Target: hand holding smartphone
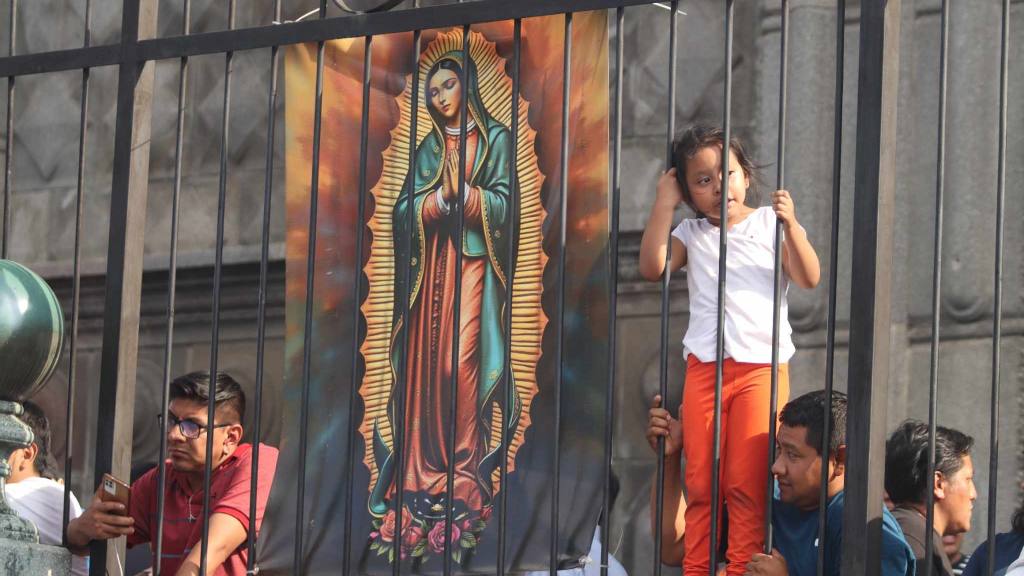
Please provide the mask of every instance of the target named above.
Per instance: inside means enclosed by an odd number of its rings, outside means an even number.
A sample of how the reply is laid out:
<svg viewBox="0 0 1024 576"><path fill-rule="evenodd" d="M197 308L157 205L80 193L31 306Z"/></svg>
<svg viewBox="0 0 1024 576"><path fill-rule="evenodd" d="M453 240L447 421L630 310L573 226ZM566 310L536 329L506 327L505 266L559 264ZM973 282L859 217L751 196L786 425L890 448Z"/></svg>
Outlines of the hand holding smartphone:
<svg viewBox="0 0 1024 576"><path fill-rule="evenodd" d="M120 502L124 507L126 516L128 513L128 509L130 501L131 489L129 485L108 473L104 473L102 480L102 488L100 492L101 500L107 502Z"/></svg>

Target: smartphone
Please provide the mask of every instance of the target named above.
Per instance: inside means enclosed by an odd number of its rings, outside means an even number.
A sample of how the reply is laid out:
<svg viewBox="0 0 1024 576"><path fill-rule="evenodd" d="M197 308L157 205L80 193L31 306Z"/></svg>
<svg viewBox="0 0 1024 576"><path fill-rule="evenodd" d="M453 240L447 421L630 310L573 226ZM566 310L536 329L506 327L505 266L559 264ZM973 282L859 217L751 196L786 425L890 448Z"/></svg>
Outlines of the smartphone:
<svg viewBox="0 0 1024 576"><path fill-rule="evenodd" d="M102 480L101 500L108 501L118 502L124 505L127 515L127 511L130 501L131 489L129 485L108 473L104 473Z"/></svg>

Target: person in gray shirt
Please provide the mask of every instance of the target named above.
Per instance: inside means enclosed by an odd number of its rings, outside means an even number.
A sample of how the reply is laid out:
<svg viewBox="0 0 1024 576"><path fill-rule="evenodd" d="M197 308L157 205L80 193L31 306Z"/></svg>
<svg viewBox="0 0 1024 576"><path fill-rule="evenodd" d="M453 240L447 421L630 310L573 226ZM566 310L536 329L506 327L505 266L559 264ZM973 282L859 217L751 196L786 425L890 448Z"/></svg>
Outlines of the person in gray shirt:
<svg viewBox="0 0 1024 576"><path fill-rule="evenodd" d="M928 478L929 433L928 424L908 419L893 432L886 445L885 488L894 506L892 513L902 528L907 541L914 553L921 576L953 576L953 568L944 550L942 536L960 534L970 529L972 507L977 494L973 480L974 471L970 453L974 440L963 432L940 426L936 426L935 447L935 478ZM930 490L934 495L933 518L933 534L926 534L927 497ZM924 574L927 538L933 538L932 575Z"/></svg>

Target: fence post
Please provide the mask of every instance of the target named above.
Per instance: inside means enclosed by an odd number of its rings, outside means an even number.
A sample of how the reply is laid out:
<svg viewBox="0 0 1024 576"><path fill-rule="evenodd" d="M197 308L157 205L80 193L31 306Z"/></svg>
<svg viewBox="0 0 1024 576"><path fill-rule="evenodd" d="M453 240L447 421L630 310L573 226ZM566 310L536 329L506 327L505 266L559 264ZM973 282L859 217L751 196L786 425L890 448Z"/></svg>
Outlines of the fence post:
<svg viewBox="0 0 1024 576"><path fill-rule="evenodd" d="M888 369L895 174L901 0L870 0L861 3L861 18L853 227L852 290L850 318L848 389L849 406L843 528L842 574L880 574L881 530L883 502L884 459L888 390Z"/></svg>
<svg viewBox="0 0 1024 576"><path fill-rule="evenodd" d="M141 63L136 61L137 40L155 37L158 0L124 0L121 36L121 60L119 69L105 297L105 304L99 399L102 414L111 416L99 419L96 443L95 477L97 481L105 471L127 481L130 471L143 257L150 152L151 114L155 66L152 61ZM118 555L107 555L110 546L119 546L123 556L123 539L93 543L90 575L119 574Z"/></svg>

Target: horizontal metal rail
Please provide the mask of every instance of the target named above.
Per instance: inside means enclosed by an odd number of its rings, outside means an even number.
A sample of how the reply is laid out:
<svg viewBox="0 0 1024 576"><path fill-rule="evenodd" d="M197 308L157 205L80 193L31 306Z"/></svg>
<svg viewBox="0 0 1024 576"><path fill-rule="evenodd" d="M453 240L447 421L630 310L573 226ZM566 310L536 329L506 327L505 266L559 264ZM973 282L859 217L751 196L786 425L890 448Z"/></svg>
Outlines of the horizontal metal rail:
<svg viewBox="0 0 1024 576"><path fill-rule="evenodd" d="M512 3L501 0L480 0L476 2L302 21L139 41L131 54L124 52L121 44L47 52L0 58L0 78L115 65L127 60L148 61L248 50L293 44L370 36L488 22L651 4L653 0L568 0L557 2L546 0L518 0Z"/></svg>
<svg viewBox="0 0 1024 576"><path fill-rule="evenodd" d="M0 77L21 76L117 65L122 61L121 48L120 44L89 47L85 48L78 48L12 56L0 58Z"/></svg>

